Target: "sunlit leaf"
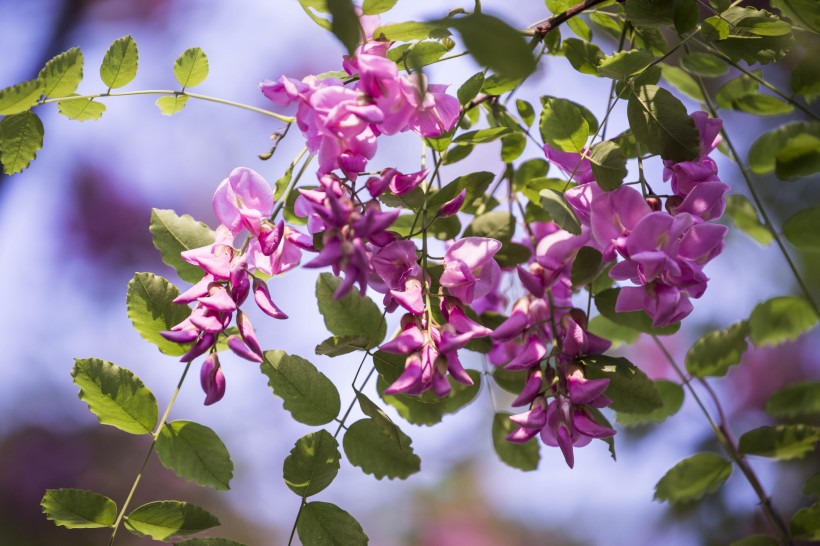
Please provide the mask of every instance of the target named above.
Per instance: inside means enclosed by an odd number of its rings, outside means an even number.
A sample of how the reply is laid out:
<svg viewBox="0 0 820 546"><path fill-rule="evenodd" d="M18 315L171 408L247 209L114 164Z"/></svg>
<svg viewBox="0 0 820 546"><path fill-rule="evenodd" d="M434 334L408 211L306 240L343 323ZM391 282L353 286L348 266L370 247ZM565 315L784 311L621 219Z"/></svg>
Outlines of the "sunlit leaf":
<svg viewBox="0 0 820 546"><path fill-rule="evenodd" d="M718 455L711 453L700 453L678 463L657 483L654 498L661 501L667 501L674 504L695 501L710 493L717 491L729 477L732 471L732 464Z"/></svg>
<svg viewBox="0 0 820 546"><path fill-rule="evenodd" d="M736 227L754 239L763 246L768 246L773 240L773 236L771 231L759 218L757 212L751 202L745 197L741 195L729 195L726 200L726 212L734 223Z"/></svg>
<svg viewBox="0 0 820 546"><path fill-rule="evenodd" d="M117 507L114 501L107 497L95 492L79 489L64 488L66 489L47 489L41 503L42 509L48 519L52 521L57 525L71 529L112 527L117 517Z"/></svg>
<svg viewBox="0 0 820 546"><path fill-rule="evenodd" d="M205 80L209 72L209 65L207 57L201 48L197 47L193 47L186 50L174 61L174 73L177 80L183 88L192 87L199 85Z"/></svg>
<svg viewBox="0 0 820 546"><path fill-rule="evenodd" d="M22 172L36 157L36 152L43 147L44 129L43 124L37 115L32 112L23 112L23 113L7 116L0 120L0 161L6 174L10 175Z"/></svg>
<svg viewBox="0 0 820 546"><path fill-rule="evenodd" d="M773 298L756 306L749 319L750 329L750 337L755 346L772 346L796 339L806 332L814 327L818 320L817 315L809 302L801 298L788 296Z"/></svg>
<svg viewBox="0 0 820 546"><path fill-rule="evenodd" d="M77 99L60 101L57 106L59 113L71 120L78 121L95 121L99 119L106 110L106 106L102 103L92 99L82 98Z"/></svg>
<svg viewBox="0 0 820 546"><path fill-rule="evenodd" d="M188 306L175 304L172 302L179 294L179 290L163 277L150 273L136 273L129 283L126 298L128 316L134 327L143 339L157 346L160 351L171 356L179 356L186 353L188 346L166 340L159 332L169 330L190 316L191 310Z"/></svg>
<svg viewBox="0 0 820 546"><path fill-rule="evenodd" d="M682 405L684 398L684 393L683 389L679 384L664 380L653 381L655 388L662 401L662 406L648 413L639 414L618 412L617 417L617 422L622 425L627 426L635 426L660 423L664 421L679 411Z"/></svg>
<svg viewBox="0 0 820 546"><path fill-rule="evenodd" d="M816 444L820 439L820 428L802 424L793 424L789 425L763 426L747 432L740 437L739 444L739 449L742 454L762 456L779 460L789 460L803 457L814 450Z"/></svg>
<svg viewBox="0 0 820 546"><path fill-rule="evenodd" d="M693 121L689 116L684 105L668 91L655 85L648 85L631 89L627 111L629 122L636 139L652 153L676 162L693 160L700 155L700 140L698 132Z"/></svg>
<svg viewBox="0 0 820 546"><path fill-rule="evenodd" d="M386 332L386 325L382 313L369 297L362 296L354 289L340 299L335 299L333 295L341 283L341 279L329 273L321 273L317 280L316 287L316 296L320 312L324 319L325 325L329 331L337 336L363 336L368 338L370 347L376 346L384 339Z"/></svg>
<svg viewBox="0 0 820 546"><path fill-rule="evenodd" d="M174 537L182 537L204 531L221 524L217 518L199 506L179 501L157 501L148 503L137 508L124 518L124 523L127 530L138 536L148 536L157 540L166 541Z"/></svg>
<svg viewBox="0 0 820 546"><path fill-rule="evenodd" d="M69 96L75 92L83 76L83 54L79 48L73 48L50 59L39 73L38 78L42 83L42 94L48 98Z"/></svg>
<svg viewBox="0 0 820 546"><path fill-rule="evenodd" d="M725 376L730 367L738 364L747 347L746 337L749 331L749 325L745 320L731 326L727 329L711 331L700 338L688 351L685 360L687 371L692 375L697 377L718 376Z"/></svg>
<svg viewBox="0 0 820 546"><path fill-rule="evenodd" d="M102 80L109 88L114 89L122 87L131 82L136 76L138 68L138 50L137 45L132 36L128 35L114 41L105 54L100 69L100 75Z"/></svg>

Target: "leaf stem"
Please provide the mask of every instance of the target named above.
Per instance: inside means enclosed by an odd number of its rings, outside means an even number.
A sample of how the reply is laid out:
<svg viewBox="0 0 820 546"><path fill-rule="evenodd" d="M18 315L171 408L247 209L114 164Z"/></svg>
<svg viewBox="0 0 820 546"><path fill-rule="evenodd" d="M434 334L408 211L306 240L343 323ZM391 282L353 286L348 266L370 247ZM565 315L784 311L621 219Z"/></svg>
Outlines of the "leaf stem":
<svg viewBox="0 0 820 546"><path fill-rule="evenodd" d="M771 233L775 242L786 260L791 271L804 295L813 308L816 314L820 315L820 308L813 297L784 244L782 239L775 228L752 181L749 173L724 126L721 132L733 159L741 172L755 204L765 224ZM700 88L707 106L712 116L718 118L717 110L701 77L696 75L694 76Z"/></svg>
<svg viewBox="0 0 820 546"><path fill-rule="evenodd" d="M113 526L113 530L107 546L112 546L114 542L116 534L139 483L149 459L154 451L157 440L163 429L167 421L168 417L178 395L192 363L188 362L185 367L177 386L155 431L152 435L152 441L147 452L139 471L133 483L130 491L124 502L122 507Z"/></svg>
<svg viewBox="0 0 820 546"><path fill-rule="evenodd" d="M689 391L709 423L716 437L726 453L738 466L755 492L759 500L763 511L770 523L777 531L781 538L781 544L793 545L786 524L774 508L756 474L740 451L738 446L729 428L724 411L716 394L703 378L698 378L699 383L704 386L711 398L720 417L720 424L716 423L693 387L690 379L683 371L658 336L653 334L652 338L683 383Z"/></svg>
<svg viewBox="0 0 820 546"><path fill-rule="evenodd" d="M229 100L216 97L203 95L186 91L164 90L140 90L138 91L116 92L109 92L85 95L79 95L67 97L50 98L42 100L38 104L44 104L64 102L76 100L126 96L149 95L184 96L201 100L232 106L262 114L277 119L286 123L291 123L295 121L295 117L285 116L273 112L249 105Z"/></svg>

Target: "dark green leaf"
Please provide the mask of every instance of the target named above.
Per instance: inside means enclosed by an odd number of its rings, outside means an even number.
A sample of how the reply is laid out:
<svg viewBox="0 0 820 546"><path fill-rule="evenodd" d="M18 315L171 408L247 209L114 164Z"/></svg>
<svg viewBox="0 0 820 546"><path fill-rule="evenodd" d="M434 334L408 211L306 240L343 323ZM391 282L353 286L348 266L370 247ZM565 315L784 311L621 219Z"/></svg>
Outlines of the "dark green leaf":
<svg viewBox="0 0 820 546"><path fill-rule="evenodd" d="M760 63L765 64L778 60L788 52L794 40L790 25L771 13L751 7L732 6L718 16L712 17L707 20L712 22L702 32L704 38L713 43L716 48L736 62L742 60L750 64ZM712 29L718 29L717 33Z"/></svg>
<svg viewBox="0 0 820 546"><path fill-rule="evenodd" d="M802 251L820 251L820 238L817 237L820 232L820 206L803 210L798 212L786 220L783 226L783 232L789 242Z"/></svg>
<svg viewBox="0 0 820 546"><path fill-rule="evenodd" d="M12 115L28 111L33 106L36 104L43 92L43 81L36 79L17 84L4 89L0 90L0 115Z"/></svg>
<svg viewBox="0 0 820 546"><path fill-rule="evenodd" d="M749 320L750 326L750 337L755 346L772 346L796 339L809 330L817 323L818 318L814 310L806 300L796 297L777 297L757 305L753 311Z"/></svg>
<svg viewBox="0 0 820 546"><path fill-rule="evenodd" d="M707 53L697 52L691 52L682 57L681 62L682 66L689 71L701 77L716 77L724 75L728 70L727 64L715 56Z"/></svg>
<svg viewBox="0 0 820 546"><path fill-rule="evenodd" d="M398 430L398 435L389 433L373 419L367 418L358 421L349 426L344 436L343 443L344 451L350 463L361 468L365 473L374 475L378 480L387 477L391 480L395 478L405 479L420 470L420 458L413 453L410 438Z"/></svg>
<svg viewBox="0 0 820 546"><path fill-rule="evenodd" d="M392 437L392 441L396 444L400 444L402 431L399 428L382 409L361 392L357 390L356 394L357 400L363 413L370 418L382 429L385 434Z"/></svg>
<svg viewBox="0 0 820 546"><path fill-rule="evenodd" d="M174 95L161 97L154 103L161 110L162 115L171 116L180 111L185 107L189 98L188 96L180 95Z"/></svg>
<svg viewBox="0 0 820 546"><path fill-rule="evenodd" d="M32 112L24 112L19 114L4 117L0 122L0 161L6 174L11 175L21 172L28 167L32 160L36 159L36 152L43 147L44 127L38 116Z"/></svg>
<svg viewBox="0 0 820 546"><path fill-rule="evenodd" d="M711 453L701 453L681 461L668 471L656 486L654 498L661 501L667 501L671 503L684 503L698 500L707 494L717 491L729 477L732 471L732 464L718 455Z"/></svg>
<svg viewBox="0 0 820 546"><path fill-rule="evenodd" d="M129 370L115 365L109 362L93 358L91 359L76 359L72 374L74 384L80 388L79 398L87 403L91 412L97 416L100 423L110 425L131 434L151 434L158 420L158 406L154 396L138 377Z"/></svg>
<svg viewBox="0 0 820 546"><path fill-rule="evenodd" d="M589 156L590 164L596 181L600 187L606 191L610 191L616 189L620 186L627 174L626 164L627 160L618 145L612 141L604 141L596 144L590 149Z"/></svg>
<svg viewBox="0 0 820 546"><path fill-rule="evenodd" d="M100 75L102 80L109 88L114 89L122 87L128 84L136 77L138 66L138 50L137 45L132 36L128 35L114 41L105 54L100 69Z"/></svg>
<svg viewBox="0 0 820 546"><path fill-rule="evenodd" d="M511 414L501 412L495 414L492 426L492 436L494 448L501 461L510 466L525 471L536 470L540 461L539 444L535 439L523 444L519 444L508 441L504 438L518 428L510 419Z"/></svg>
<svg viewBox="0 0 820 546"><path fill-rule="evenodd" d="M631 414L649 414L663 407L663 401L653 382L648 378L646 374L626 359L621 357L608 357L603 355L585 357L582 362L587 365L586 369L587 377L594 379L606 378L611 381L605 393L613 401L610 407L616 411Z"/></svg>
<svg viewBox="0 0 820 546"><path fill-rule="evenodd" d="M362 12L366 15L375 15L389 11L397 2L397 0L365 0L362 4Z"/></svg>
<svg viewBox="0 0 820 546"><path fill-rule="evenodd" d="M219 538L195 538L176 543L179 546L246 546L243 544L230 540Z"/></svg>
<svg viewBox="0 0 820 546"><path fill-rule="evenodd" d="M797 511L790 522L790 527L791 533L796 539L820 540L820 501L809 507L803 508Z"/></svg>
<svg viewBox="0 0 820 546"><path fill-rule="evenodd" d="M759 243L764 246L768 246L773 240L773 235L769 228L761 222L754 207L748 199L741 195L729 195L726 200L726 211L728 215L732 220L737 228L753 238Z"/></svg>
<svg viewBox="0 0 820 546"><path fill-rule="evenodd" d="M733 325L726 329L711 331L699 339L689 350L686 356L685 362L688 373L696 377L719 376L725 376L731 366L739 364L741 358L747 347L746 337L749 332L749 326L746 320Z"/></svg>
<svg viewBox="0 0 820 546"><path fill-rule="evenodd" d="M800 60L792 71L790 84L793 93L804 98L809 104L820 97L820 60L816 55L808 54Z"/></svg>
<svg viewBox="0 0 820 546"><path fill-rule="evenodd" d="M519 264L523 264L528 261L532 254L531 250L526 246L516 243L510 242L503 245L501 249L495 254L494 258L502 268L512 268Z"/></svg>
<svg viewBox="0 0 820 546"><path fill-rule="evenodd" d="M602 266L602 256L599 251L591 247L584 246L578 252L572 266L571 275L571 280L573 288L580 288L588 284L590 284Z"/></svg>
<svg viewBox="0 0 820 546"><path fill-rule="evenodd" d="M48 61L37 77L42 83L42 93L46 98L65 97L74 93L83 77L83 54L79 48L73 48L60 54Z"/></svg>
<svg viewBox="0 0 820 546"><path fill-rule="evenodd" d="M219 520L201 507L184 502L176 501L156 501L140 506L124 518L125 527L132 533L138 536L148 536L157 540L166 541L174 537L181 537L201 532L221 524Z"/></svg>
<svg viewBox="0 0 820 546"><path fill-rule="evenodd" d="M543 159L539 158L535 158L526 161L517 167L513 179L513 188L517 191L521 191L528 186L529 182L534 179L546 177L550 165Z"/></svg>
<svg viewBox="0 0 820 546"><path fill-rule="evenodd" d="M635 32L633 46L638 49L645 49L651 51L654 56L658 57L666 55L670 50L669 45L663 33L657 28L638 27L634 29ZM643 85L647 82L640 82L640 78L636 78L634 83L638 85Z"/></svg>
<svg viewBox="0 0 820 546"><path fill-rule="evenodd" d="M794 180L801 177L811 176L820 171L820 138L810 134L801 134L788 139L780 148L775 158L775 173L781 180Z"/></svg>
<svg viewBox="0 0 820 546"><path fill-rule="evenodd" d="M637 140L653 154L659 154L662 158L677 162L692 160L700 155L700 143L699 134L693 121L689 116L684 105L667 90L653 85L646 85L632 90L629 100L627 112L631 128Z"/></svg>
<svg viewBox="0 0 820 546"><path fill-rule="evenodd" d="M551 97L542 97L543 108L540 120L540 132L545 143L558 150L569 152L580 152L585 147L590 131L589 124L585 118L581 109L574 103L568 100Z"/></svg>
<svg viewBox="0 0 820 546"><path fill-rule="evenodd" d="M107 497L95 492L79 489L67 488L63 489L48 489L42 499L41 506L46 517L57 525L71 529L112 527L117 517L117 507L114 501Z"/></svg>
<svg viewBox="0 0 820 546"><path fill-rule="evenodd" d="M527 144L527 140L523 133L512 133L502 137L501 160L505 163L511 163L516 159L521 156L525 149Z"/></svg>
<svg viewBox="0 0 820 546"><path fill-rule="evenodd" d="M317 280L316 289L317 301L327 329L336 336L363 336L368 338L370 347L375 347L384 339L386 332L386 326L382 313L371 299L353 290L340 299L334 299L333 295L341 282L341 279L329 273L321 273Z"/></svg>
<svg viewBox="0 0 820 546"><path fill-rule="evenodd" d="M351 515L334 504L314 501L306 504L303 508L297 522L297 529L299 538L304 546L367 546L368 538L357 521Z"/></svg>
<svg viewBox="0 0 820 546"><path fill-rule="evenodd" d="M771 0L771 6L780 11L782 15L792 20L794 24L802 28L810 30L816 34L820 33L820 6L812 0Z"/></svg>
<svg viewBox="0 0 820 546"><path fill-rule="evenodd" d="M643 312L618 313L614 310L620 289L615 288L602 291L595 295L595 299L596 305L600 313L611 320L621 325L643 332L658 335L670 335L678 331L681 323L676 323L666 326L658 328L653 328L651 318Z"/></svg>
<svg viewBox="0 0 820 546"><path fill-rule="evenodd" d="M128 285L126 300L128 316L136 330L142 338L158 347L161 352L173 356L183 355L187 350L188 346L169 341L160 334L161 331L167 331L187 318L191 313L191 309L186 305L173 304L173 300L179 295L179 290L172 284L162 277L151 273L136 273Z"/></svg>
<svg viewBox="0 0 820 546"><path fill-rule="evenodd" d="M340 398L337 390L333 383L311 363L300 357L276 350L265 352L265 359L261 366L261 370L269 379L268 384L276 395L284 400L284 408L292 414L295 420L305 424L314 426L326 424L336 418L341 408Z"/></svg>
<svg viewBox="0 0 820 546"><path fill-rule="evenodd" d="M296 494L303 497L309 497L322 491L334 480L339 470L341 454L338 449L338 443L334 437L324 429L307 434L299 439L284 462L283 473L286 485Z"/></svg>
<svg viewBox="0 0 820 546"><path fill-rule="evenodd" d="M466 237L472 236L485 237L496 239L504 243L509 242L515 231L515 218L509 212L496 211L478 215L467 228L464 235Z"/></svg>
<svg viewBox="0 0 820 546"><path fill-rule="evenodd" d="M632 49L634 50L623 51L617 52L610 56L603 58L597 66L597 73L602 76L608 77L616 80L625 79L645 69L655 59L649 51Z"/></svg>
<svg viewBox="0 0 820 546"><path fill-rule="evenodd" d="M623 21L619 19L616 19L599 12L594 12L589 15L590 20L596 28L603 31L611 37L617 39L619 39L623 29Z"/></svg>
<svg viewBox="0 0 820 546"><path fill-rule="evenodd" d="M802 491L805 495L816 497L820 497L820 472L817 472L810 477L804 484Z"/></svg>
<svg viewBox="0 0 820 546"><path fill-rule="evenodd" d="M530 48L520 33L506 23L494 17L480 13L475 13L456 19L447 19L442 22L457 30L461 36L465 46L478 63L489 68L499 75L514 78L519 78L527 76L534 70L536 65Z"/></svg>
<svg viewBox="0 0 820 546"><path fill-rule="evenodd" d="M788 386L777 391L770 397L766 405L766 411L772 416L778 418L794 418L804 416L809 416L820 413L820 381L807 381Z"/></svg>
<svg viewBox="0 0 820 546"><path fill-rule="evenodd" d="M457 94L460 104L465 105L474 99L481 90L485 80L483 72L478 72L466 80L458 89Z"/></svg>
<svg viewBox="0 0 820 546"><path fill-rule="evenodd" d="M106 110L105 105L92 99L81 98L81 99L61 101L57 104L59 113L71 120L78 121L98 120Z"/></svg>
<svg viewBox="0 0 820 546"><path fill-rule="evenodd" d="M430 235L440 240L446 241L454 239L461 231L461 223L457 216L445 217L437 218L427 230L428 235Z"/></svg>
<svg viewBox="0 0 820 546"><path fill-rule="evenodd" d="M177 80L183 89L196 86L202 83L208 75L209 71L209 65L207 57L201 48L195 47L186 50L174 61L174 73Z"/></svg>
<svg viewBox="0 0 820 546"><path fill-rule="evenodd" d="M684 399L684 393L682 387L675 383L664 380L653 381L655 388L660 397L662 402L662 406L648 413L637 414L631 413L617 413L617 423L626 426L634 426L659 423L664 421L671 416L677 413L681 407Z"/></svg>
<svg viewBox="0 0 820 546"><path fill-rule="evenodd" d="M581 231L580 224L573 211L569 206L563 194L551 189L545 189L540 191L540 204L550 215L554 222L563 229L575 235L580 235Z"/></svg>
<svg viewBox="0 0 820 546"><path fill-rule="evenodd" d="M514 371L507 370L502 367L498 367L493 370L492 376L497 385L504 390L508 392L516 395L520 394L524 387L528 376L528 371L524 370Z"/></svg>
<svg viewBox="0 0 820 546"><path fill-rule="evenodd" d="M627 19L632 23L640 27L652 28L670 26L674 26L675 10L675 2L671 1L639 0L627 0L624 4L624 9Z"/></svg>
<svg viewBox="0 0 820 546"><path fill-rule="evenodd" d="M370 340L367 336L333 336L325 340L315 348L315 354L331 357L341 356L359 350L365 350L369 344Z"/></svg>
<svg viewBox="0 0 820 546"><path fill-rule="evenodd" d="M156 443L156 449L160 462L185 480L219 490L228 490L234 467L226 446L212 429L191 421L178 420L166 424L162 429Z"/></svg>
<svg viewBox="0 0 820 546"><path fill-rule="evenodd" d="M664 63L659 63L662 76L666 82L679 91L702 104L705 100L698 84L688 73L681 69Z"/></svg>
<svg viewBox="0 0 820 546"><path fill-rule="evenodd" d="M564 54L574 69L583 74L598 75L598 68L605 56L598 46L590 42L574 38L569 38L564 41L563 50Z"/></svg>
<svg viewBox="0 0 820 546"><path fill-rule="evenodd" d="M750 431L741 436L739 442L739 451L745 455L754 455L772 458L778 460L788 460L803 457L814 450L816 444L820 439L820 428L801 424L793 424L791 425L763 426Z"/></svg>
<svg viewBox="0 0 820 546"><path fill-rule="evenodd" d="M159 250L165 263L174 268L181 279L191 283L197 283L203 278L203 272L200 268L189 263L182 259L180 255L181 252L214 244L214 234L208 226L187 215L178 216L172 209L152 209L149 231L152 233L154 247Z"/></svg>
<svg viewBox="0 0 820 546"><path fill-rule="evenodd" d="M777 129L764 134L756 140L749 150L748 159L750 169L756 174L766 174L775 170L777 162L777 155L789 140L802 134L808 134L820 139L820 122L793 122L781 126Z"/></svg>
<svg viewBox="0 0 820 546"><path fill-rule="evenodd" d="M778 546L779 542L775 539L769 536L763 535L753 535L731 543L729 546Z"/></svg>
<svg viewBox="0 0 820 546"><path fill-rule="evenodd" d="M674 0L674 10L673 15L675 28L678 34L682 35L696 29L699 19L699 8L697 0Z"/></svg>
<svg viewBox="0 0 820 546"><path fill-rule="evenodd" d="M360 30L359 19L357 15L352 0L325 0L328 10L331 15L331 23L330 30L340 41L345 47L349 54L353 54L360 41Z"/></svg>

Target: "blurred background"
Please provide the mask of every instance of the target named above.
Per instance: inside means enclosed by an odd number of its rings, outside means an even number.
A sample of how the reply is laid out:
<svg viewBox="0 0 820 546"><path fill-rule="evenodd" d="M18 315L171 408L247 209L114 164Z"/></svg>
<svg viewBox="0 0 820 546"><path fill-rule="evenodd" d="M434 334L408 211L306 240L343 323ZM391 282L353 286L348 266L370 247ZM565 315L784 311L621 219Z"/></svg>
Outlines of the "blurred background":
<svg viewBox="0 0 820 546"><path fill-rule="evenodd" d="M152 97L106 98L107 111L98 122L69 122L52 106L37 108L46 128L44 149L24 174L0 178L0 284L4 292L0 328L4 348L0 368L0 544L11 546L104 544L106 530L68 531L46 520L38 504L46 488L77 487L96 490L122 503L142 460L149 440L96 424L69 377L74 358L98 357L132 369L155 394L164 409L182 370L180 363L141 340L126 317L125 288L135 271L152 271L179 282L153 247L148 227L151 208L171 208L216 226L210 205L213 189L234 167L245 165L276 181L304 143L293 130L269 162L259 160L280 122L251 112L193 100L172 119L160 115ZM750 487L737 470L719 493L691 508L674 508L652 501L654 485L674 463L698 451L719 449L703 416L688 396L682 410L662 426L618 430L616 463L602 441L576 451L575 470L567 469L559 450L542 447L539 469L527 474L504 466L493 452L490 433L494 405L485 387L473 404L434 427L401 426L412 438L424 470L405 481L379 481L344 462L337 480L314 499L338 504L358 519L376 546L724 544L767 528ZM97 69L111 41L131 33L139 45L140 71L125 90L174 88L173 61L187 47L201 46L210 59L210 75L197 92L273 109L257 90L259 81L285 74L295 77L341 69L341 46L306 17L296 0L219 2L215 0L0 0L0 88L35 77L48 58L79 45L86 59L81 94L104 91ZM282 463L297 439L311 429L292 421L255 366L225 354L227 393L222 402L206 408L196 379L187 381L170 418L196 420L214 429L228 446L237 469L230 492L217 493L185 483L152 459L132 504L172 498L201 504L224 523L211 534L254 545L285 544L300 503L282 481ZM680 363L692 342L709 328L721 328L748 316L757 302L797 290L781 254L732 230L724 254L707 267L711 285L680 333L666 341ZM817 331L776 349L750 351L726 378L713 381L737 434L768 422L762 407L772 391L805 378L820 378L820 338ZM307 357L339 385L344 406L353 398L348 385L360 360L354 354L332 360L312 355L315 346L327 336L313 296L316 271L300 270L269 282L275 300L292 318L284 322L254 318L263 346ZM534 103L546 93L584 103L602 119L610 82L577 74L563 58L547 58L520 96ZM810 501L799 492L803 481L819 467L816 453L802 460L776 464L760 458L752 461L777 508L789 515ZM779 224L795 210L820 201L816 179L785 184L772 177L755 179ZM416 170L421 149L414 135L384 137L372 166ZM508 2L484 0L484 9L522 28L550 15L539 0ZM453 7L472 8L472 1L402 2L382 19L389 22L442 16ZM786 121L728 112L725 122L744 154L755 135ZM625 353L652 377L675 378L651 340L642 339ZM452 92L478 68L463 57L428 69L430 81L453 84ZM499 170L497 143L444 171L446 181L473 170ZM716 153L723 179L739 194L748 191L732 162ZM817 295L820 259L794 253ZM788 89L788 60L764 72L771 82ZM617 108L610 124L625 129L625 108ZM149 543L121 531L117 545ZM464 358L467 366L482 369L479 355ZM649 174L660 177L660 165L651 165ZM533 148L522 158L543 156Z"/></svg>

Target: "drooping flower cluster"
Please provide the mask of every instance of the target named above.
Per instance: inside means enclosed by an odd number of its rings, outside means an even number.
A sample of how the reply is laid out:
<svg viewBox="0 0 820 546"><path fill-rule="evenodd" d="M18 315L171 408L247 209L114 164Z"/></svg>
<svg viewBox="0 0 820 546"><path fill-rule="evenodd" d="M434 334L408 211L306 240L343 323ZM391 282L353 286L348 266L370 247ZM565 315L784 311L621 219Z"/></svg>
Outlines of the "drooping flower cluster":
<svg viewBox="0 0 820 546"><path fill-rule="evenodd" d="M315 76L309 76L300 81L282 76L277 81L265 80L259 86L265 96L281 107L297 103L296 121L307 141L308 151L318 155L320 176L338 169L349 179L355 180L376 153L378 136L412 130L424 137L434 137L453 128L459 114L459 101L445 93L446 85L428 84L423 76L401 74L396 64L386 56L391 43L372 40L372 31L380 24L377 16L362 16L361 21L365 34L365 42L359 46L351 57L346 57L343 66L348 75L359 80L350 88L337 78L320 79Z"/></svg>
<svg viewBox="0 0 820 546"><path fill-rule="evenodd" d="M254 362L261 362L263 358L262 350L250 320L240 308L252 292L257 306L266 314L277 319L284 319L288 316L276 306L271 297L267 284L252 273L259 271L268 275L277 275L297 266L301 258L301 249L313 250L311 239L281 222L275 226L268 220L273 210L273 192L270 186L258 173L246 168L237 168L218 186L213 199L214 212L221 223L216 230L214 244L183 252L182 257L188 262L201 268L204 274L201 280L174 300L178 304L197 303L190 316L162 334L168 340L183 344L194 343L181 360L188 363L210 350L201 370L201 381L208 405L221 399L225 391L225 379L215 349L220 336L227 336L227 345L238 356ZM235 238L245 230L249 239L244 253L234 247ZM231 324L235 313L239 335L228 335L226 331Z"/></svg>

